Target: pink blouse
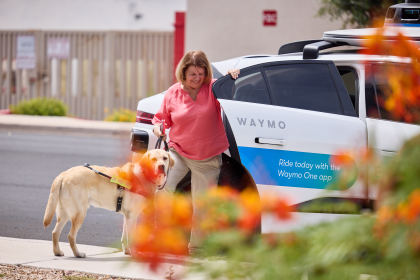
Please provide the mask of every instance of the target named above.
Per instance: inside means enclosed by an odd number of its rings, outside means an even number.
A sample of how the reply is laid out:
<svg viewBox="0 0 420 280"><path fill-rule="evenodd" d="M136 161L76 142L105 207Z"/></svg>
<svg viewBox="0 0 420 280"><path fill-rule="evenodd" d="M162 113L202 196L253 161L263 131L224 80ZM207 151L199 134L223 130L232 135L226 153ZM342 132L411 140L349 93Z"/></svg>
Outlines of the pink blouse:
<svg viewBox="0 0 420 280"><path fill-rule="evenodd" d="M213 94L212 89L213 80L210 84L203 84L194 101L188 93L181 88L181 83L177 83L170 87L165 94L163 101L159 110L155 115L152 121L153 124L160 124L164 122L165 128L170 128L169 137L169 146L175 149L181 155L190 159L197 160L204 160L220 154L229 147L221 117L221 113L220 104Z"/></svg>

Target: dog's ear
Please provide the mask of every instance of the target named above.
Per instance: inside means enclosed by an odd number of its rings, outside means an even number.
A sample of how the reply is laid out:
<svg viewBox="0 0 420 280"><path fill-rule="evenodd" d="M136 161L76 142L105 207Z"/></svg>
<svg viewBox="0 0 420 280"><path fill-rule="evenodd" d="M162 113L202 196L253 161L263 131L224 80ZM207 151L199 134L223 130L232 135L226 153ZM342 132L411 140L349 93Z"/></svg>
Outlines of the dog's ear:
<svg viewBox="0 0 420 280"><path fill-rule="evenodd" d="M173 159L168 152L169 164L170 165L168 166L173 167L175 163Z"/></svg>

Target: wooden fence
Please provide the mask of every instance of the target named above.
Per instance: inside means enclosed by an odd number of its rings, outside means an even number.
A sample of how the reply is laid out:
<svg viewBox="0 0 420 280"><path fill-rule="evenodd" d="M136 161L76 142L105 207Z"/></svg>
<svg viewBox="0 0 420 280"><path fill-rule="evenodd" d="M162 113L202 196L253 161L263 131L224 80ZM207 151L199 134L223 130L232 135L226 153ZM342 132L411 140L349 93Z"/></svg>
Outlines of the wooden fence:
<svg viewBox="0 0 420 280"><path fill-rule="evenodd" d="M6 109L22 100L38 97L50 97L62 100L68 107L69 115L82 118L102 120L115 109L127 108L135 111L138 100L164 90L173 82L173 32L121 32L101 31L87 32L65 31L0 31L0 109Z"/></svg>

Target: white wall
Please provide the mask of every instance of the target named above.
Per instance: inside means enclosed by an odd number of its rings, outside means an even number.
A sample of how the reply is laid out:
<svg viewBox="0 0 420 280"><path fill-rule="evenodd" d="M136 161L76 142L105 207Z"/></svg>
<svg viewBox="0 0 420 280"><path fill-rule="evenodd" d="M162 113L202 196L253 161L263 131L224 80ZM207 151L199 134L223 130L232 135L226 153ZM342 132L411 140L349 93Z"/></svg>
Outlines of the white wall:
<svg viewBox="0 0 420 280"><path fill-rule="evenodd" d="M216 61L232 57L251 54L276 54L282 44L300 40L319 39L326 30L341 29L342 22L330 22L328 18L321 18L316 16L321 0L199 0L187 0L186 31L186 50L199 49L205 51L211 61ZM263 26L263 10L277 10L277 27Z"/></svg>
<svg viewBox="0 0 420 280"><path fill-rule="evenodd" d="M175 11L185 11L186 7L186 0L0 0L0 29L36 29L59 30L151 30L155 31L164 30L173 30L174 16ZM141 18L136 19L136 15L141 15Z"/></svg>

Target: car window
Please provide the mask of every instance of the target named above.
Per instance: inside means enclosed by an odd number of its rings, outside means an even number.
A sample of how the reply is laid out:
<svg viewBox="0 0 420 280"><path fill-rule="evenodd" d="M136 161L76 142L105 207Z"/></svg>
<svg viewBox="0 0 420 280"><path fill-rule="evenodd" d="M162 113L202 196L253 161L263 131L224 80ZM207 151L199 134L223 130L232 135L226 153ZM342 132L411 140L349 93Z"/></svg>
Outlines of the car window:
<svg viewBox="0 0 420 280"><path fill-rule="evenodd" d="M351 67L345 66L337 66L338 70L342 79L343 79L344 85L351 100L354 109L358 112L358 101L357 103L358 97L357 99L358 93L358 77L355 69Z"/></svg>
<svg viewBox="0 0 420 280"><path fill-rule="evenodd" d="M380 119L381 117L380 111L378 106L379 102L377 98L377 94L375 92L376 89L374 84L374 80L368 80L365 84L365 93L366 113L367 117Z"/></svg>
<svg viewBox="0 0 420 280"><path fill-rule="evenodd" d="M217 98L224 99L233 100L256 103L265 104L271 104L271 102L265 81L262 74L258 68L254 69L246 70L242 71L239 77L234 81L230 76L226 76L216 82L213 89L215 94Z"/></svg>
<svg viewBox="0 0 420 280"><path fill-rule="evenodd" d="M286 64L269 67L265 71L270 89L274 105L331 113L340 114L343 112L336 88L331 74L328 65L322 64L301 63L299 64Z"/></svg>
<svg viewBox="0 0 420 280"><path fill-rule="evenodd" d="M213 85L213 92L217 98L289 107L344 115L349 116L357 116L356 112L339 72L332 61L280 61L260 64L242 69L238 79L234 80L228 75L220 78Z"/></svg>
<svg viewBox="0 0 420 280"><path fill-rule="evenodd" d="M235 100L249 102L264 104L271 104L270 98L268 93L264 79L260 71L243 75L234 81L233 95L232 99Z"/></svg>
<svg viewBox="0 0 420 280"><path fill-rule="evenodd" d="M406 122L393 114L386 108L385 103L387 97L391 92L389 83L389 79L385 75L385 67L390 66L386 64L374 64L369 67L370 76L367 79L365 85L365 91L366 113L367 117L372 118L389 120L393 121ZM400 71L408 71L407 65L401 64L395 64L391 65Z"/></svg>

